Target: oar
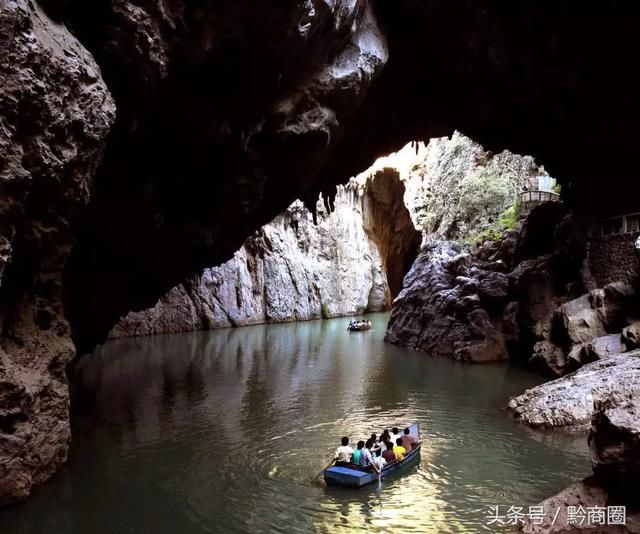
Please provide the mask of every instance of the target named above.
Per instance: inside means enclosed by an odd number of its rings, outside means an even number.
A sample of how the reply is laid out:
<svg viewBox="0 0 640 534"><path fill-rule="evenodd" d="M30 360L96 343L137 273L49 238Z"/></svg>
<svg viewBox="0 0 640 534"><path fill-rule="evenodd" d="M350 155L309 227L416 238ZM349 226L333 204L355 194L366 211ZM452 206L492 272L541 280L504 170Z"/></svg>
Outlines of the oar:
<svg viewBox="0 0 640 534"><path fill-rule="evenodd" d="M317 478L323 474L325 470L332 466L333 465L335 460L333 460L314 477L314 479Z"/></svg>

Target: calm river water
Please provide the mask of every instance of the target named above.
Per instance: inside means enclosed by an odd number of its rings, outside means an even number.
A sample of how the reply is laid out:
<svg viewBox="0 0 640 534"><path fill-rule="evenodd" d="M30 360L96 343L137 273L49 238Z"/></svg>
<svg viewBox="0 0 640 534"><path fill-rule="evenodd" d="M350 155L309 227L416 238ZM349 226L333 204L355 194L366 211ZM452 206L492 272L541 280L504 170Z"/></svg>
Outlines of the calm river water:
<svg viewBox="0 0 640 534"><path fill-rule="evenodd" d="M364 333L347 333L347 319L251 327L110 342L79 363L74 380L73 447L68 464L26 503L0 512L0 532L15 534L118 533L353 532L487 532L488 507L530 506L590 472L586 439L534 433L514 423L502 409L508 398L541 381L537 376L508 366L457 364L383 343L387 314L370 316L375 330ZM327 489L315 475L329 460L340 436L346 433L355 439L386 427L420 421L425 442L420 465L362 490Z"/></svg>

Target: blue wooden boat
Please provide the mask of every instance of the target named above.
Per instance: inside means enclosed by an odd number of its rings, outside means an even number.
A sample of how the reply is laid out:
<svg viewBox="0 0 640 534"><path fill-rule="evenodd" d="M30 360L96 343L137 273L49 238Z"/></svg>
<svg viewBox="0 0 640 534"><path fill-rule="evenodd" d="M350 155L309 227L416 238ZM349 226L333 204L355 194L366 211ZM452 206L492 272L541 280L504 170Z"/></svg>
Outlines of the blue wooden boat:
<svg viewBox="0 0 640 534"><path fill-rule="evenodd" d="M378 473L374 471L367 471L357 466L332 466L324 470L324 479L327 485L334 486L339 486L351 488L359 488L374 482L378 480ZM410 465L415 465L420 459L421 442L409 452L402 461L385 465L382 470L381 475L382 479ZM410 426L410 435L420 441L419 425L416 423Z"/></svg>

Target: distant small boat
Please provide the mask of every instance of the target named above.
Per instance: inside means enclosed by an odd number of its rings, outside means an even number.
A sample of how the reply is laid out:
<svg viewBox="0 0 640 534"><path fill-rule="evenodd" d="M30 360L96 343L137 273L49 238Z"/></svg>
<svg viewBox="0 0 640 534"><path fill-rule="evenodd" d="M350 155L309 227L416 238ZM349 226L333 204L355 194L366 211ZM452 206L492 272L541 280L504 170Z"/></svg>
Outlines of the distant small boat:
<svg viewBox="0 0 640 534"><path fill-rule="evenodd" d="M372 329L372 325L371 321L367 320L360 320L358 321L351 321L348 326L348 330L351 331L364 331Z"/></svg>
<svg viewBox="0 0 640 534"><path fill-rule="evenodd" d="M354 465L352 466L332 466L324 470L324 479L327 485L351 488L359 488L374 482L378 480L378 473L374 471L368 471ZM392 473L396 472L410 465L414 465L419 461L421 448L421 442L408 453L402 461L386 464L382 469L381 474L381 478L385 478ZM409 427L410 429L410 435L420 441L419 423L415 423Z"/></svg>

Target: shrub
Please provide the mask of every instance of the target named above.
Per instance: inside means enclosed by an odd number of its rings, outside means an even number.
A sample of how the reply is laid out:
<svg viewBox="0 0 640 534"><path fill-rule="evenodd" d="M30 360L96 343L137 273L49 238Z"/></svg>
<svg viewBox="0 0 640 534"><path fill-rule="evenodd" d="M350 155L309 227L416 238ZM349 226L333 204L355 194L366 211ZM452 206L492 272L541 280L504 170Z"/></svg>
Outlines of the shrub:
<svg viewBox="0 0 640 534"><path fill-rule="evenodd" d="M496 174L488 169L483 169L478 173L464 178L460 183L460 208L464 216L465 220L472 220L484 213L493 212L508 203L513 196L512 188L508 178Z"/></svg>
<svg viewBox="0 0 640 534"><path fill-rule="evenodd" d="M329 309L328 305L323 303L322 305L321 303L321 317L324 319L328 319L330 318Z"/></svg>
<svg viewBox="0 0 640 534"><path fill-rule="evenodd" d="M516 203L502 212L496 221L487 228L477 234L469 236L465 243L468 244L475 244L482 243L486 241L497 241L501 239L506 231L513 230L516 228L520 213L521 205L518 199Z"/></svg>

